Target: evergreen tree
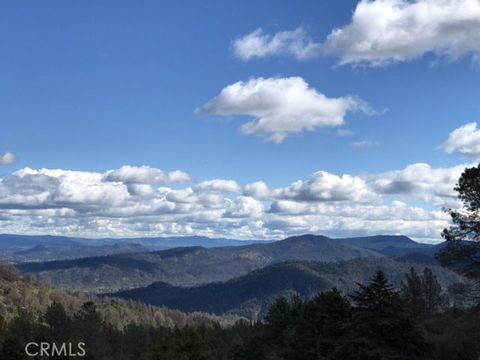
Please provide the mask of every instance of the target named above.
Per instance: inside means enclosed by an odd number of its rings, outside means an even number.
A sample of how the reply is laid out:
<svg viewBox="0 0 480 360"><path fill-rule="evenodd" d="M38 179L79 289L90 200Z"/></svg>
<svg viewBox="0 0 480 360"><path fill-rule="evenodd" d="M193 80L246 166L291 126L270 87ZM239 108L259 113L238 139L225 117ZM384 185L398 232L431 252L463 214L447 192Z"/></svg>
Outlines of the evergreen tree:
<svg viewBox="0 0 480 360"><path fill-rule="evenodd" d="M371 280L370 285L364 286L359 284L360 289L353 297L357 307L351 322L349 336L344 339L343 344L337 347L331 358L336 359L354 360L387 359L395 360L406 359L422 359L427 358L430 348L426 340L408 311L402 302L399 295L388 282L383 272L379 271Z"/></svg>
<svg viewBox="0 0 480 360"><path fill-rule="evenodd" d="M272 304L266 316L265 315L265 320L272 335L275 336L282 333L291 320L291 307L286 297L281 296Z"/></svg>
<svg viewBox="0 0 480 360"><path fill-rule="evenodd" d="M311 300L305 303L299 315L299 318L296 323L297 342L294 343L292 354L294 354L293 359L306 360L324 358L330 355L334 350L338 343L338 339L345 337L348 331L349 323L352 313L352 308L350 302L335 288L330 291L319 294Z"/></svg>
<svg viewBox="0 0 480 360"><path fill-rule="evenodd" d="M24 343L19 336L12 335L3 341L0 351L0 360L24 360L26 356L24 348Z"/></svg>
<svg viewBox="0 0 480 360"><path fill-rule="evenodd" d="M83 304L79 312L74 315L74 335L77 341L85 342L88 356L94 356L94 354L108 354L110 350L108 339L106 335L110 330L102 320L100 314L97 312L95 302L89 301Z"/></svg>
<svg viewBox="0 0 480 360"><path fill-rule="evenodd" d="M425 301L423 289L422 280L418 275L414 268L411 267L409 273L405 274L405 281L401 283L401 296L405 303L412 312L417 316L423 316L425 309Z"/></svg>
<svg viewBox="0 0 480 360"><path fill-rule="evenodd" d="M286 297L281 296L272 304L265 318L266 324L264 330L265 331L264 335L265 345L263 351L270 358L279 358L287 349L291 348L293 341L295 343L293 323L293 315L294 309Z"/></svg>
<svg viewBox="0 0 480 360"><path fill-rule="evenodd" d="M463 274L480 282L480 164L476 167L466 168L460 177L454 189L458 194L458 198L463 202L463 209L445 209L450 214L453 225L448 228L444 229L442 236L448 241L448 246L439 253L438 257L442 265L450 267Z"/></svg>
<svg viewBox="0 0 480 360"><path fill-rule="evenodd" d="M68 316L62 304L57 302L53 302L47 309L45 314L44 319L49 328L51 336L56 340L63 340L69 337L71 333L72 327L71 320Z"/></svg>
<svg viewBox="0 0 480 360"><path fill-rule="evenodd" d="M445 304L445 298L443 295L441 286L437 279L436 275L429 268L425 268L423 272L422 283L423 296L424 296L425 311L424 312L426 316L431 316L439 311Z"/></svg>
<svg viewBox="0 0 480 360"><path fill-rule="evenodd" d="M448 297L450 300L451 304L454 308L463 309L469 306L471 302L470 300L471 296L470 294L471 292L470 286L466 284L461 282L456 283L452 284L448 287Z"/></svg>
<svg viewBox="0 0 480 360"><path fill-rule="evenodd" d="M418 317L429 317L438 312L446 303L446 299L442 292L442 288L435 274L428 268L424 269L422 276L419 276L413 268L411 268L409 273L405 274L405 282L402 282L401 287L401 297L409 309Z"/></svg>
<svg viewBox="0 0 480 360"><path fill-rule="evenodd" d="M384 272L378 271L371 280L370 284L366 286L358 283L359 288L360 288L352 298L355 302L358 308L381 315L401 309L401 301L398 293L394 290L393 286L389 284Z"/></svg>

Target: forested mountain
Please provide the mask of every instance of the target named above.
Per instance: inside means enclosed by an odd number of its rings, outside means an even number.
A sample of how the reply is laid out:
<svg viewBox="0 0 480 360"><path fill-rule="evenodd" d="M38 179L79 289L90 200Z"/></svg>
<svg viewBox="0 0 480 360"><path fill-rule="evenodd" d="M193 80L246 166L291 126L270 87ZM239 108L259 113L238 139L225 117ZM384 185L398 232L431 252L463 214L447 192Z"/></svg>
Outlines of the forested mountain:
<svg viewBox="0 0 480 360"><path fill-rule="evenodd" d="M295 261L274 264L240 277L225 282L208 284L195 287L176 287L163 282L157 282L146 287L120 292L111 295L128 299L132 299L155 305L162 305L184 311L203 311L217 314L232 313L254 319L261 318L274 300L280 296L286 296L297 294L307 298L335 287L345 294L352 294L357 287L357 283L365 283L377 270L382 270L388 277L396 288L400 288L400 282L413 265L384 258L377 257L356 259L334 263ZM438 266L432 268L443 288L447 289L450 285L463 281L461 277ZM417 265L413 267L420 271L424 269L421 265Z"/></svg>
<svg viewBox="0 0 480 360"><path fill-rule="evenodd" d="M177 248L154 252L121 254L108 256L39 263L20 263L18 267L22 272L30 273L38 279L61 288L71 288L93 292L108 292L145 286L157 281L161 281L178 286L192 286L212 282L225 281L271 264L289 260L323 261L328 262L367 257L384 257L380 252L347 244L322 236L304 235L270 243L255 244L235 247L228 247L207 249L202 247Z"/></svg>
<svg viewBox="0 0 480 360"><path fill-rule="evenodd" d="M182 327L187 325L232 324L238 318L232 317L219 317L203 313L186 314L180 311L146 305L138 302L127 301L120 299L99 298L76 292L61 291L27 277L21 277L13 266L0 264L0 318L7 322L16 317L20 311L27 311L33 318L37 319L45 313L49 305L55 302L63 305L68 315L72 315L79 310L85 302L93 302L102 319L107 323L117 329L122 329L129 324L133 323L147 326Z"/></svg>
<svg viewBox="0 0 480 360"><path fill-rule="evenodd" d="M153 323L147 306L137 308L144 310L147 323L119 312L125 302L108 300L106 308L99 308L100 302L87 301L72 313L67 302L51 302L43 313L25 311L25 303L6 303L11 308L9 312L0 311L0 360L26 360L25 345L33 341L60 344L66 343L85 344L86 359L201 360L254 360L277 359L297 360L318 359L392 359L473 360L479 358L479 306L467 308L447 308L437 305L432 312L427 313L412 304L412 300L424 302L436 293L435 299L441 299L434 289L438 283L434 276L425 282L427 271L422 275L414 274L413 278L419 276L423 289L431 289L416 295L413 291L416 285L407 281L407 286L397 293L389 283L384 273L377 271L368 282L358 285L353 297L346 297L337 291L328 291L305 301L298 297L276 299L262 320L254 323L239 320L232 326L218 326L214 317L182 317L191 320L174 327L168 322ZM11 268L0 267L0 287L4 293L3 304L11 291L3 284L23 282ZM113 325L109 319L118 319L119 314L122 321L119 326ZM27 289L37 289L38 285L30 284L23 292L32 295ZM170 311L166 314L183 315L177 311ZM46 293L41 292L37 294L42 300ZM53 358L72 358L66 355Z"/></svg>

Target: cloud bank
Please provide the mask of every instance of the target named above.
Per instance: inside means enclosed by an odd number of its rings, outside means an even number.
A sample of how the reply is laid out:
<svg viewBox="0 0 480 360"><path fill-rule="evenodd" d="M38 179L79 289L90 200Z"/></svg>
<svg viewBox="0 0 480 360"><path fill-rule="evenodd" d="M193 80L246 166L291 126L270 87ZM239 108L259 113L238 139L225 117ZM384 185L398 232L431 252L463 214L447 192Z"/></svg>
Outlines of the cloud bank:
<svg viewBox="0 0 480 360"><path fill-rule="evenodd" d="M43 233L93 237L120 236L200 235L252 239L280 238L299 233L319 233L335 236L364 235L383 233L407 235L422 240L439 239L441 230L448 225L448 216L440 210L442 206L455 206L457 202L452 188L466 164L448 168L434 168L427 164L411 164L403 169L383 173L358 175L333 173L318 171L307 178L296 181L283 187L271 188L264 180L242 185L232 179L213 179L182 185L177 183L191 178L181 171L167 172L155 168L126 166L103 173L57 169L39 169L23 168L0 179L0 226L3 232L31 234ZM177 182L174 188L167 186L166 182Z"/></svg>

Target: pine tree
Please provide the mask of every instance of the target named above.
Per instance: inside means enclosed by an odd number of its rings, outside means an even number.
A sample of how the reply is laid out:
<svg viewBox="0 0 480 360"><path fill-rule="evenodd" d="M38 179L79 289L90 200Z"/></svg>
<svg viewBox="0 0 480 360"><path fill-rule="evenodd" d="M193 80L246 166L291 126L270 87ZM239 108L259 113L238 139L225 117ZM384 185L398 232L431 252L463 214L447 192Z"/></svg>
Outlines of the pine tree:
<svg viewBox="0 0 480 360"><path fill-rule="evenodd" d="M379 271L371 280L370 285L364 286L359 284L360 289L353 297L357 306L350 325L350 333L337 348L331 358L349 360L392 359L425 359L431 349L398 294L389 283L383 272Z"/></svg>
<svg viewBox="0 0 480 360"><path fill-rule="evenodd" d="M71 319L68 316L62 304L57 302L53 302L47 309L44 317L45 321L49 328L52 337L56 340L63 340L69 337L72 329Z"/></svg>
<svg viewBox="0 0 480 360"><path fill-rule="evenodd" d="M380 315L394 310L398 310L401 306L401 301L399 295L389 283L385 275L382 271L378 271L372 279L369 285L365 286L361 284L358 284L360 290L352 297L359 309L363 309Z"/></svg>
<svg viewBox="0 0 480 360"><path fill-rule="evenodd" d="M350 320L352 313L352 307L350 302L335 288L330 291L319 294L311 300L306 302L299 314L295 327L298 340L294 344L292 354L292 359L306 360L323 358L331 354L337 345L339 339L343 338L347 334Z"/></svg>
<svg viewBox="0 0 480 360"><path fill-rule="evenodd" d="M466 168L460 177L454 189L458 194L458 198L463 204L462 209L445 209L450 214L453 225L443 230L442 236L447 240L448 244L438 255L439 260L443 266L447 266L477 281L477 285L480 285L480 164L476 167Z"/></svg>
<svg viewBox="0 0 480 360"><path fill-rule="evenodd" d="M425 315L430 316L438 312L445 303L445 298L442 293L442 289L440 284L437 279L436 275L429 268L425 268L423 272L422 283L422 287L424 296L425 310Z"/></svg>
<svg viewBox="0 0 480 360"><path fill-rule="evenodd" d="M405 303L415 316L420 317L424 315L425 309L425 300L423 287L422 280L418 275L413 267L409 270L409 273L405 274L405 282L402 281L401 286L401 297Z"/></svg>

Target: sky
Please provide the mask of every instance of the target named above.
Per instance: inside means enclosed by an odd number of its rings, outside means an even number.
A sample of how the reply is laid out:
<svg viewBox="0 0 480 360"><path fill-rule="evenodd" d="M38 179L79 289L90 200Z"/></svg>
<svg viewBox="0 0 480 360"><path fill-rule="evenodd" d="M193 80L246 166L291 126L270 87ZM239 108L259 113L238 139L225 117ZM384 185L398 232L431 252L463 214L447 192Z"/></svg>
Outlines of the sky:
<svg viewBox="0 0 480 360"><path fill-rule="evenodd" d="M480 0L379 0L371 1L285 0L272 2L246 1L41 1L4 1L0 7L0 233L49 234L94 237L197 235L245 239L275 239L309 232L336 237L379 234L402 234L424 242L439 242L441 230L450 223L442 208L460 206L452 188L465 167L477 165L480 155L480 100Z"/></svg>

